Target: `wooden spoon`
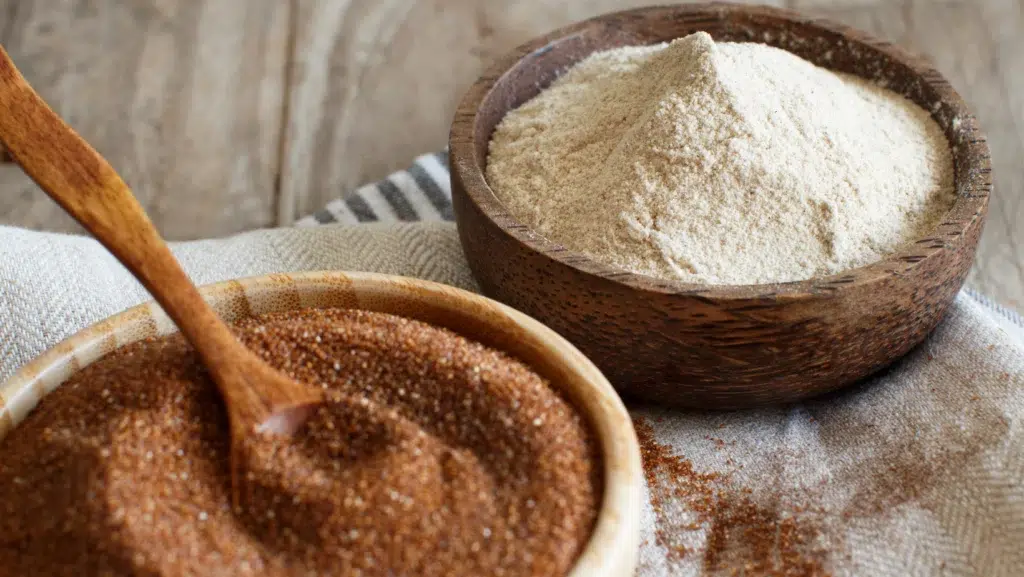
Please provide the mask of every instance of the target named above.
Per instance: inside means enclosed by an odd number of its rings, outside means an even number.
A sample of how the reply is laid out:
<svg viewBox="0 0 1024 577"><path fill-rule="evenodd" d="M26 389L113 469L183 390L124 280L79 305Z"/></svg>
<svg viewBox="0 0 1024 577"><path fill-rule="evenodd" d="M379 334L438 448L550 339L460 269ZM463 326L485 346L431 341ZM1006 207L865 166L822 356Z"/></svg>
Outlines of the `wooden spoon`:
<svg viewBox="0 0 1024 577"><path fill-rule="evenodd" d="M55 114L27 83L4 50L0 46L0 140L13 159L41 188L120 260L154 297L196 350L219 390L227 407L232 439L231 456L233 474L240 442L255 431L292 434L324 399L321 389L298 383L271 367L244 346L206 303L180 266L128 187L107 162Z"/></svg>

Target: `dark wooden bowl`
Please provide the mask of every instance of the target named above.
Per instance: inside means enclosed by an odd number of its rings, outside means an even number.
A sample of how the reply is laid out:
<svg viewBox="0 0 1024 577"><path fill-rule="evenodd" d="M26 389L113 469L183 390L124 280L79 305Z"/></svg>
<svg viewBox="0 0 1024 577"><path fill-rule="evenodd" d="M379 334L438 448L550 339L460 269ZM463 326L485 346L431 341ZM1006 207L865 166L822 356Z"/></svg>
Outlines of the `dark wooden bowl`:
<svg viewBox="0 0 1024 577"><path fill-rule="evenodd" d="M847 385L894 362L925 338L942 318L969 271L986 216L991 186L989 150L977 123L958 94L931 66L895 47L850 28L778 9L714 3L640 9L610 14L563 28L519 47L486 72L464 97L453 121L450 144L453 201L460 237L471 268L485 293L546 323L587 354L625 395L678 406L731 409L794 401ZM798 282L765 285L709 286L662 280L612 269L543 238L515 220L489 188L484 173L490 135L504 114L537 94L569 66L598 50L672 40L702 29L718 40L761 42L783 48L819 65L882 81L927 109L944 129L953 149L957 201L934 231L882 261L833 276Z"/></svg>

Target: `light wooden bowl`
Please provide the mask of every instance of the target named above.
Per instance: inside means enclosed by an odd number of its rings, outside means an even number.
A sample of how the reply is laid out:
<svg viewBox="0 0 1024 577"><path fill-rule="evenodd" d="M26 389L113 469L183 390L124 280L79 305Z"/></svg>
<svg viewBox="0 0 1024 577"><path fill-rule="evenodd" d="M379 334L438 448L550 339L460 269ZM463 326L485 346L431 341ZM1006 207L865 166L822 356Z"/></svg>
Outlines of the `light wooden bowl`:
<svg viewBox="0 0 1024 577"><path fill-rule="evenodd" d="M611 14L566 27L521 46L487 71L464 97L454 119L450 137L452 193L460 237L470 265L484 293L527 313L562 334L593 359L623 394L659 402L692 407L731 409L794 401L844 386L889 365L919 343L939 322L962 285L972 263L987 211L991 186L989 150L974 117L942 76L928 65L893 46L846 27L778 9L715 3L646 8ZM669 41L703 29L719 40L760 42L782 48L822 66L879 80L931 111L952 144L958 200L934 231L880 262L830 277L782 284L737 286L709 286L655 279L607 267L541 237L515 220L487 185L484 174L490 135L503 116L550 84L560 72L596 50Z"/></svg>
<svg viewBox="0 0 1024 577"><path fill-rule="evenodd" d="M441 326L521 359L563 392L587 418L597 438L603 459L604 493L595 530L570 575L574 577L614 577L631 575L636 562L639 544L642 474L639 447L628 412L609 383L592 363L564 339L530 317L483 297L437 283L398 277L360 273L318 272L286 275L282 274L231 281L202 287L201 292L223 319L234 320L257 314L307 308L354 308L395 314ZM117 348L148 337L176 332L176 328L158 306L151 302L133 308L83 330L36 358L0 387L0 440L26 416L40 399L85 366Z"/></svg>

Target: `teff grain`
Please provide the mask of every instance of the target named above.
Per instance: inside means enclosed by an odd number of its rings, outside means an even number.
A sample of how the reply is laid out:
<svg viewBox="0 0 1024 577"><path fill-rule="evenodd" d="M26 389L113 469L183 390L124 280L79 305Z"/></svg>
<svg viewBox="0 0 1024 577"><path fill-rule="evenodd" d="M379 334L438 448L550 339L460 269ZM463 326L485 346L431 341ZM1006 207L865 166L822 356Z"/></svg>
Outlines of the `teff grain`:
<svg viewBox="0 0 1024 577"><path fill-rule="evenodd" d="M232 510L227 462L228 427L218 398L193 352L178 336L132 344L86 368L53 393L3 442L0 466L0 567L15 574L54 575L110 574L199 575L558 575L567 573L593 528L600 492L599 459L582 417L541 378L520 361L436 327L390 315L346 310L320 310L269 315L239 323L237 333L258 354L296 379L327 388L330 400L292 440L258 436L248 444L242 507Z"/></svg>

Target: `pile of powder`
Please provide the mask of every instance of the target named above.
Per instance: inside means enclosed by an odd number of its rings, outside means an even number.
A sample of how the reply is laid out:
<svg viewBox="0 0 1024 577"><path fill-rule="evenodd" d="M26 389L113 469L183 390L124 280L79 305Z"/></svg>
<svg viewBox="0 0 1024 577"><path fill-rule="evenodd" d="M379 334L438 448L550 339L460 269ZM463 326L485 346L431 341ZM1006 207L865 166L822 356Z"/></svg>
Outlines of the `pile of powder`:
<svg viewBox="0 0 1024 577"><path fill-rule="evenodd" d="M541 94L506 115L493 133L487 167L488 182L515 217L548 238L606 264L641 274L706 284L747 284L794 281L832 274L874 262L934 228L954 200L952 153L942 130L926 111L899 95L860 78L820 68L784 50L754 43L715 43L707 33L697 33L664 45L621 48L593 54L566 72Z"/></svg>
<svg viewBox="0 0 1024 577"><path fill-rule="evenodd" d="M50 395L0 445L0 573L15 575L363 575L452 575L555 576L568 572L593 528L600 493L599 460L583 418L536 373L510 357L436 327L388 315L355 311L329 310L279 314L241 322L237 333L250 348L294 378L326 387L330 402L291 439L255 438L245 452L242 506L233 510L228 462L229 428L215 389L191 348L178 335L130 345L84 369Z"/></svg>

